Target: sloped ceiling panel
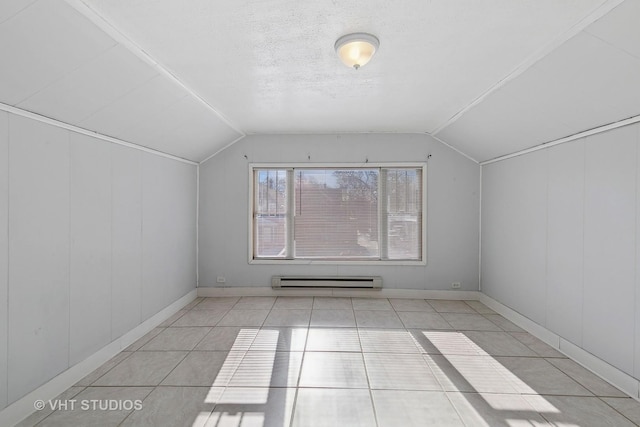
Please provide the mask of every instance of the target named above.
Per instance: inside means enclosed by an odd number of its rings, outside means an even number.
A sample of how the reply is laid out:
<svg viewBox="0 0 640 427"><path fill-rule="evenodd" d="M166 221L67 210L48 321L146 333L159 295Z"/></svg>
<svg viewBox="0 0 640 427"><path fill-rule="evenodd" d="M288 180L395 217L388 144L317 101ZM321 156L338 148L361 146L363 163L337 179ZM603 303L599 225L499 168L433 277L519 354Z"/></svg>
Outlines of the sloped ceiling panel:
<svg viewBox="0 0 640 427"><path fill-rule="evenodd" d="M240 137L238 133L217 117L212 117L211 112L200 101L188 96L183 98L177 103L169 106L145 118L135 125L124 130L120 135L126 140L134 140L145 146L152 144L159 150L166 152L169 148L177 152L179 149L185 158L203 160L233 142ZM211 139L208 135L216 135L216 139Z"/></svg>
<svg viewBox="0 0 640 427"><path fill-rule="evenodd" d="M19 108L30 111L51 111L50 116L63 122L70 123L79 123L96 112L138 87L144 84L157 75L156 71L136 57L124 47L120 45L116 45L92 61L86 63L41 90L32 96L17 104Z"/></svg>
<svg viewBox="0 0 640 427"><path fill-rule="evenodd" d="M1 23L7 20L36 1L37 0L3 0L0 4L0 23Z"/></svg>
<svg viewBox="0 0 640 427"><path fill-rule="evenodd" d="M604 40L638 58L640 58L640 27L639 23L640 15L640 0L627 0L611 12L587 28L586 31L591 34Z"/></svg>
<svg viewBox="0 0 640 427"><path fill-rule="evenodd" d="M96 132L194 161L199 161L242 136L207 105L151 63L120 44L74 8L62 0L40 0L36 1L10 1L0 6L0 55L3 63L0 69L0 102Z"/></svg>
<svg viewBox="0 0 640 427"><path fill-rule="evenodd" d="M157 75L108 105L85 118L80 123L81 127L94 130L103 134L112 135L119 138L124 138L124 130L138 125L180 101L189 95L182 88L160 75ZM132 123L131 117L136 117L136 122Z"/></svg>
<svg viewBox="0 0 640 427"><path fill-rule="evenodd" d="M0 24L0 55L2 62L0 69L0 101L10 105L14 105L28 98L49 85L55 82L82 65L90 62L109 49L115 46L116 42L101 31L60 0L37 1Z"/></svg>
<svg viewBox="0 0 640 427"><path fill-rule="evenodd" d="M628 16L640 16L640 3L636 0L627 1L549 54L517 78L494 92L436 135L481 162L512 153L640 114L640 58L638 44L640 33L636 21Z"/></svg>

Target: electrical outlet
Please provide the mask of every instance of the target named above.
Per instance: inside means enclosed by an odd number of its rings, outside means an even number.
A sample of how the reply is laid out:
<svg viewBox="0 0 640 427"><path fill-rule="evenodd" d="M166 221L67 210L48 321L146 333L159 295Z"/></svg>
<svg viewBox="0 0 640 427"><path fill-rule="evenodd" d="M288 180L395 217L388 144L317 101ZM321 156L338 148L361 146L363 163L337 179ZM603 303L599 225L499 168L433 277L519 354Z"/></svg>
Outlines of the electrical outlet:
<svg viewBox="0 0 640 427"><path fill-rule="evenodd" d="M217 276L217 283L225 283L226 281L226 280L224 276Z"/></svg>
<svg viewBox="0 0 640 427"><path fill-rule="evenodd" d="M451 288L455 289L459 289L461 287L461 283L459 282L452 282L451 284Z"/></svg>

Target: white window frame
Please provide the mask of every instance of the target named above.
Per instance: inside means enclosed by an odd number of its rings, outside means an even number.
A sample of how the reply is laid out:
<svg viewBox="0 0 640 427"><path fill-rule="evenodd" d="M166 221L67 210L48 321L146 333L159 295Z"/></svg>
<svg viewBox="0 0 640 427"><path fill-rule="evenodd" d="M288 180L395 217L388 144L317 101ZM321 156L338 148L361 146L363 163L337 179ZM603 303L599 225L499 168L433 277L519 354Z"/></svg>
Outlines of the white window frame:
<svg viewBox="0 0 640 427"><path fill-rule="evenodd" d="M389 162L391 163L252 163L248 164L249 199L248 220L248 263L259 265L383 265L392 265L425 266L427 262L427 166L427 162L407 163ZM421 169L422 181L421 256L421 260L366 260L362 259L346 260L288 259L262 258L254 259L254 211L255 197L254 193L255 181L254 169L295 169L297 168L321 169L327 168L359 169L374 168L410 168ZM292 244L292 227L293 221L289 220L287 228L287 245ZM378 203L378 222L382 221L381 209L384 203ZM293 189L288 187L288 191L292 197ZM383 229L379 223L379 230Z"/></svg>

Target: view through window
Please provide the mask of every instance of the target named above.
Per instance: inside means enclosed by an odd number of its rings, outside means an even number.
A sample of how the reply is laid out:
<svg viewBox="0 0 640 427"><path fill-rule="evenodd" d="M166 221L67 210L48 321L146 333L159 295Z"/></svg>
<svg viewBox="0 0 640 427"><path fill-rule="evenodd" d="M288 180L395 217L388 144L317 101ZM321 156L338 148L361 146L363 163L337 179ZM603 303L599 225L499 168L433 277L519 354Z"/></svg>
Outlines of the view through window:
<svg viewBox="0 0 640 427"><path fill-rule="evenodd" d="M253 259L365 260L401 260L422 261L423 211L423 167L413 167L325 168L294 167L288 168L253 168Z"/></svg>

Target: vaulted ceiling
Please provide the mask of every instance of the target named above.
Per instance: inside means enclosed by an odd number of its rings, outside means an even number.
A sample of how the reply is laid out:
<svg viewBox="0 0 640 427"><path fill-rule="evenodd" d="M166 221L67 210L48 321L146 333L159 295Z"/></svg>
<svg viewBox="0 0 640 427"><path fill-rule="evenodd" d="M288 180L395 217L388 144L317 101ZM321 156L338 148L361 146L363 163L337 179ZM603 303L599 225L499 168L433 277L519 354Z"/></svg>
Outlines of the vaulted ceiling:
<svg viewBox="0 0 640 427"><path fill-rule="evenodd" d="M640 0L467 0L454 2L447 0L297 0L3 0L0 4L0 103L197 162L207 158L247 134L377 132L432 134L480 162L640 114ZM368 65L356 71L345 67L337 58L332 45L343 34L359 31L374 33L380 40L380 50Z"/></svg>

